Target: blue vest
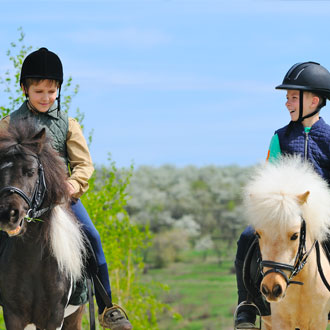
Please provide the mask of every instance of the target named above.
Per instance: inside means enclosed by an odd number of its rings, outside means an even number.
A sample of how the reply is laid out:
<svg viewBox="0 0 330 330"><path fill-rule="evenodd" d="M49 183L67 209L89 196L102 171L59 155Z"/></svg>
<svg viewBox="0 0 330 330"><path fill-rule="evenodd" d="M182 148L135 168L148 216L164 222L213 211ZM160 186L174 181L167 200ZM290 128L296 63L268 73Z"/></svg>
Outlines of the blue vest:
<svg viewBox="0 0 330 330"><path fill-rule="evenodd" d="M298 154L312 163L316 171L330 184L330 127L321 117L311 128L310 132L306 133L302 124L297 122L291 123L289 130L289 134L286 134L288 125L274 132L278 135L282 154Z"/></svg>

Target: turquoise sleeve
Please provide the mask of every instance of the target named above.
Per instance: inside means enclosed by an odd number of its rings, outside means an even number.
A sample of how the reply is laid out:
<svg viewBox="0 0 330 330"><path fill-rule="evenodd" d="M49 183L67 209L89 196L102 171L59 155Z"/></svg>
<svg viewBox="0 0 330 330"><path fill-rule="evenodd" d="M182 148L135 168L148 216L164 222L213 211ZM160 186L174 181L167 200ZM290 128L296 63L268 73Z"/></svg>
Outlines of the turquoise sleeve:
<svg viewBox="0 0 330 330"><path fill-rule="evenodd" d="M267 159L271 162L272 162L278 159L281 154L281 150L278 135L276 134L275 133L271 140L268 154L268 158Z"/></svg>

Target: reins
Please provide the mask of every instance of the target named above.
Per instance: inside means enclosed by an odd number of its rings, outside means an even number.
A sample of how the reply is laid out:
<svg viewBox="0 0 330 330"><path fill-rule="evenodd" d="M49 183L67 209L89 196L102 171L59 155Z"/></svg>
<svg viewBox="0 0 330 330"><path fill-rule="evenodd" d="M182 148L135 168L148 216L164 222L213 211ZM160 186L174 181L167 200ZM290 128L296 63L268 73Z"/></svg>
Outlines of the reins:
<svg viewBox="0 0 330 330"><path fill-rule="evenodd" d="M330 293L330 286L324 275L321 263L320 256L320 252L319 243L320 242L316 241L315 248L316 248L317 264L319 273L322 280L324 284Z"/></svg>

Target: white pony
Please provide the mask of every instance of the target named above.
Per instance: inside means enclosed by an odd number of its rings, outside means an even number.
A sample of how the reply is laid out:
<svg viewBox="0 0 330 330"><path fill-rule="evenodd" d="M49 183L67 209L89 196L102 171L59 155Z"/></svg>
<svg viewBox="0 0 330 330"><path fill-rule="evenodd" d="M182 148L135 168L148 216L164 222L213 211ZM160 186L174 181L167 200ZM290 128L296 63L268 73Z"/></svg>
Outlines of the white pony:
<svg viewBox="0 0 330 330"><path fill-rule="evenodd" d="M330 191L325 181L317 174L309 163L302 161L298 156L283 157L274 164L268 162L257 168L255 173L245 188L244 202L249 222L256 230L263 262L262 264L264 276L259 289L271 306L271 316L263 318L266 329L291 330L297 329L304 330L317 330L326 329L328 322L328 314L330 310L330 293L320 275L322 271L318 270L317 259L318 242L326 240L330 233ZM320 248L320 261L326 279L330 280L330 266L323 249Z"/></svg>

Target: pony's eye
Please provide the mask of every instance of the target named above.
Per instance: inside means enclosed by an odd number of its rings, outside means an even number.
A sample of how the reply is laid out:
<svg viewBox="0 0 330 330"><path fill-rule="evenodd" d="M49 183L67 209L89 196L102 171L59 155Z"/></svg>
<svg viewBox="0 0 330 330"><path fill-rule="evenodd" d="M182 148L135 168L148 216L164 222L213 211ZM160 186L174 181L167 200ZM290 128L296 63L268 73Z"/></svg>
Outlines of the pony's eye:
<svg viewBox="0 0 330 330"><path fill-rule="evenodd" d="M25 176L32 177L34 175L35 171L35 169L23 169L23 173Z"/></svg>
<svg viewBox="0 0 330 330"><path fill-rule="evenodd" d="M32 169L30 170L28 170L27 173L28 176L31 177L34 175L35 171Z"/></svg>
<svg viewBox="0 0 330 330"><path fill-rule="evenodd" d="M255 232L256 237L259 239L261 238L260 234L257 232Z"/></svg>
<svg viewBox="0 0 330 330"><path fill-rule="evenodd" d="M298 238L298 233L294 233L291 237L290 240L294 241L295 240Z"/></svg>

